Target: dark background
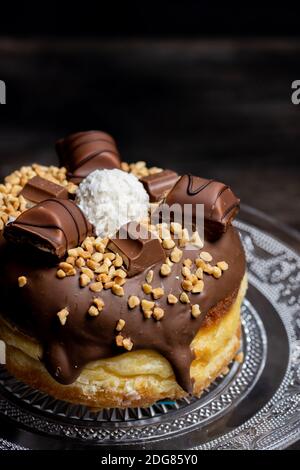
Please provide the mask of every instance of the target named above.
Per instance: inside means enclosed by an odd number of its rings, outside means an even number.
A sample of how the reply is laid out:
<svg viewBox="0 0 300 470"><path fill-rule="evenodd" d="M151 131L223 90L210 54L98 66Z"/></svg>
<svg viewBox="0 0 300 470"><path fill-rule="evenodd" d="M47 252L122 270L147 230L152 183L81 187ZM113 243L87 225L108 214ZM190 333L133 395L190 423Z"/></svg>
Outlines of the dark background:
<svg viewBox="0 0 300 470"><path fill-rule="evenodd" d="M291 83L300 78L300 62L299 7L282 1L280 6L267 2L239 4L193 1L156 1L100 2L66 3L54 2L29 2L1 6L0 49L0 78L7 84L7 104L0 107L0 179L18 166L34 162L55 163L54 140L70 132L91 129L107 130L116 136L124 161L146 160L149 164L175 168L182 173L191 172L202 176L217 178L231 184L244 202L262 210L300 231L300 105L296 106L291 103Z"/></svg>

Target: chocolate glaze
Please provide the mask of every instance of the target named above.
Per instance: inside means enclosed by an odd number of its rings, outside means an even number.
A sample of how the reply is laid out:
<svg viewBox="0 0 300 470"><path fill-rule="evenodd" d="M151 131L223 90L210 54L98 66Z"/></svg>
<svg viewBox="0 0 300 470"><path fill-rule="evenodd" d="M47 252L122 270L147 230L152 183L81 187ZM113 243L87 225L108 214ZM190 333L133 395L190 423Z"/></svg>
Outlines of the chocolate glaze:
<svg viewBox="0 0 300 470"><path fill-rule="evenodd" d="M88 236L92 234L92 227L79 207L74 202L67 200L49 199L40 203L28 210L22 213L17 219L6 226L4 231L4 235L7 240L18 243L34 246L40 250L48 252L60 258L64 256L69 249L79 246L84 240Z"/></svg>
<svg viewBox="0 0 300 470"><path fill-rule="evenodd" d="M167 305L167 294L172 293L178 296L181 291L181 273L182 263L174 264L171 275L163 279L159 274L161 263L154 265L153 287L163 287L165 291L164 297L155 302L165 310L164 318L160 321L145 318L138 307L130 311L127 305L128 295L137 295L141 298L151 299L142 292L141 286L145 281L147 270L128 280L124 286L125 297L114 296L110 290L104 290L97 295L86 288L80 288L78 275L59 280L56 276L57 263L37 257L33 257L24 249L5 242L2 235L0 241L0 257L1 313L20 330L37 339L43 345L44 355L41 359L49 372L61 384L70 384L76 379L85 365L91 361L111 357L124 352L115 346L115 325L121 317L127 322L121 334L131 338L134 345L132 350L145 349L153 349L162 354L172 365L177 380L184 390L191 392L190 367L193 356L190 345L208 311L227 298L232 297L224 306L228 308L236 294L245 271L245 256L237 231L230 225L221 238L213 242L206 240L203 248L212 254L214 263L223 260L228 261L229 269L218 280L205 274L204 291L200 294L190 294L191 302L200 304L202 314L195 320L190 313L190 305L179 303L172 305ZM90 317L87 313L94 297L101 297L104 301L105 307L98 317ZM70 312L65 326L61 326L56 313L67 306ZM199 254L198 250L189 251L185 250L183 259L187 257L194 259ZM27 276L27 285L19 289L17 280L19 276Z"/></svg>
<svg viewBox="0 0 300 470"><path fill-rule="evenodd" d="M206 234L212 240L220 237L227 229L238 212L240 200L235 196L230 187L220 182L213 180L208 180L197 176L189 175L183 175L173 187L166 197L164 202L170 206L174 204L179 204L183 206L187 204L193 205L192 210L193 219L196 215L196 204L204 204L204 226Z"/></svg>
<svg viewBox="0 0 300 470"><path fill-rule="evenodd" d="M114 140L109 134L101 131L88 131L73 134L56 142L56 148L61 164L67 168L68 172L68 177L73 183L78 184L89 174L97 169L105 168L107 169L120 168L120 156Z"/></svg>

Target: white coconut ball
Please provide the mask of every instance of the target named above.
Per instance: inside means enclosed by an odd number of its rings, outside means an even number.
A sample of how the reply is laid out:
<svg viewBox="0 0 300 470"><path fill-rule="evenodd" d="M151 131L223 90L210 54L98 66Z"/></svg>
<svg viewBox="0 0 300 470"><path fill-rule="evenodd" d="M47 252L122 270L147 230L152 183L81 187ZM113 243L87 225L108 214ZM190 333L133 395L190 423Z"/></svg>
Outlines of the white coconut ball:
<svg viewBox="0 0 300 470"><path fill-rule="evenodd" d="M149 197L143 186L135 176L118 169L104 170L97 170L88 175L80 184L76 194L76 202L87 218L94 225L97 236L104 238L113 236L121 226L131 221L139 221L147 216L149 208Z"/></svg>

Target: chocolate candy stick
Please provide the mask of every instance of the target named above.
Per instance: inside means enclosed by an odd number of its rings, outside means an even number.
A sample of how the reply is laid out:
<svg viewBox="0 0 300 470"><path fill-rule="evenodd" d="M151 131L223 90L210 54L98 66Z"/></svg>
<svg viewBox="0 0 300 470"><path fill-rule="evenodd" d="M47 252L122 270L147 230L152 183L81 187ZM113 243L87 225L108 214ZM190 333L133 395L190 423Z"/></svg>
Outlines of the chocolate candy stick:
<svg viewBox="0 0 300 470"><path fill-rule="evenodd" d="M52 254L59 258L63 257L69 249L79 246L84 240L88 236L92 235L92 226L87 220L82 212L74 202L68 200L48 199L21 214L15 221L8 224L5 228L4 235L7 240L15 243L19 243L31 245L42 251Z"/></svg>
<svg viewBox="0 0 300 470"><path fill-rule="evenodd" d="M164 261L166 255L158 238L156 237L144 227L136 222L130 222L121 228L114 238L109 241L108 248L115 253L119 253L123 259L128 272L128 277L132 277L145 270L156 263Z"/></svg>
<svg viewBox="0 0 300 470"><path fill-rule="evenodd" d="M36 204L50 198L68 199L68 192L66 188L60 185L54 183L46 179L42 178L38 176L36 176L31 179L28 182L24 187L20 194L27 200L35 204Z"/></svg>
<svg viewBox="0 0 300 470"><path fill-rule="evenodd" d="M156 202L162 199L166 195L167 191L171 189L175 184L179 178L178 174L171 170L165 170L158 173L148 176L141 178L140 181L144 186L145 189L148 193L150 198L150 202Z"/></svg>
<svg viewBox="0 0 300 470"><path fill-rule="evenodd" d="M58 140L56 144L56 148L60 161L61 165L66 167L68 171L68 177L73 183L78 184L93 171L104 168L107 169L120 168L121 165L120 156L114 140L109 134L101 131L89 131L87 132L81 132L73 134L63 139Z"/></svg>
<svg viewBox="0 0 300 470"><path fill-rule="evenodd" d="M235 196L230 187L220 182L205 179L200 177L189 175L183 175L168 194L164 202L169 205L178 204L182 207L189 204L192 205L192 215L196 224L196 204L204 204L204 228L207 236L212 240L217 239L225 232L238 212L240 200Z"/></svg>

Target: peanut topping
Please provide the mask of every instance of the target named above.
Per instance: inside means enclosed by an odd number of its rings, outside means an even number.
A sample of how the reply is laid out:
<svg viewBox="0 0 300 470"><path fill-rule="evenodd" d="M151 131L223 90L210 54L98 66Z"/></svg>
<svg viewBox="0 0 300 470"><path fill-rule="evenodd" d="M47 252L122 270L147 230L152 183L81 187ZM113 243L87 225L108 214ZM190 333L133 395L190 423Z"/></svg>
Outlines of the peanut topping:
<svg viewBox="0 0 300 470"><path fill-rule="evenodd" d="M150 294L152 291L152 286L146 283L145 282L142 286L142 288L145 294Z"/></svg>
<svg viewBox="0 0 300 470"><path fill-rule="evenodd" d="M57 278L62 279L66 277L66 273L64 271L60 269L61 270L58 270L56 274Z"/></svg>
<svg viewBox="0 0 300 470"><path fill-rule="evenodd" d="M117 346L122 347L123 345L123 341L124 339L122 335L120 334L118 335L117 335L115 339L116 343Z"/></svg>
<svg viewBox="0 0 300 470"><path fill-rule="evenodd" d="M171 304L176 304L178 302L178 298L174 295L173 294L169 294L167 298L168 299L168 303Z"/></svg>
<svg viewBox="0 0 300 470"><path fill-rule="evenodd" d="M126 320L120 319L119 320L117 323L116 327L116 331L120 331L119 332L124 328L126 322L124 321Z"/></svg>
<svg viewBox="0 0 300 470"><path fill-rule="evenodd" d="M217 267L221 269L223 271L229 270L228 269L229 267L227 262L223 261L217 263Z"/></svg>
<svg viewBox="0 0 300 470"><path fill-rule="evenodd" d="M162 308L156 307L155 307L153 311L153 316L157 321L161 320L164 316L164 310Z"/></svg>
<svg viewBox="0 0 300 470"><path fill-rule="evenodd" d="M183 292L181 293L179 298L181 303L190 303L190 300L187 294L185 293L187 292Z"/></svg>
<svg viewBox="0 0 300 470"><path fill-rule="evenodd" d="M93 292L98 292L102 291L103 287L103 286L102 282L98 281L99 282L95 282L89 285L89 289Z"/></svg>
<svg viewBox="0 0 300 470"><path fill-rule="evenodd" d="M117 253L115 259L113 263L116 268L117 266L117 268L122 266L123 264L123 258L118 254Z"/></svg>
<svg viewBox="0 0 300 470"><path fill-rule="evenodd" d="M94 262L99 263L103 260L103 254L98 252L96 252L92 254L91 258Z"/></svg>
<svg viewBox="0 0 300 470"><path fill-rule="evenodd" d="M153 301L149 301L145 299L142 299L141 303L141 307L144 313L147 311L151 311L154 308L155 304Z"/></svg>
<svg viewBox="0 0 300 470"><path fill-rule="evenodd" d="M191 313L194 318L196 318L200 316L201 314L200 306L197 304L193 304L195 305L192 305Z"/></svg>
<svg viewBox="0 0 300 470"><path fill-rule="evenodd" d="M164 293L164 289L160 287L152 289L152 296L155 300L160 298L163 297Z"/></svg>
<svg viewBox="0 0 300 470"><path fill-rule="evenodd" d="M195 261L195 263L198 269L199 268L204 269L206 265L206 263L201 258L197 258Z"/></svg>
<svg viewBox="0 0 300 470"><path fill-rule="evenodd" d="M124 296L124 290L122 286L121 288L121 286L117 284L113 284L113 286L111 288L112 291L115 295L120 296Z"/></svg>
<svg viewBox="0 0 300 470"><path fill-rule="evenodd" d="M183 276L186 277L190 276L191 274L191 272L189 268L185 266L183 266L181 271Z"/></svg>
<svg viewBox="0 0 300 470"><path fill-rule="evenodd" d="M98 316L100 312L99 313L99 309L95 306L91 306L88 311L88 314L93 317L94 317Z"/></svg>
<svg viewBox="0 0 300 470"><path fill-rule="evenodd" d="M146 276L146 278L145 278L147 283L150 284L151 284L151 283L153 279L154 274L153 270L149 270Z"/></svg>
<svg viewBox="0 0 300 470"><path fill-rule="evenodd" d="M195 275L196 275L198 279L203 279L203 269L201 268L197 268L196 273L195 271Z"/></svg>
<svg viewBox="0 0 300 470"><path fill-rule="evenodd" d="M171 268L174 264L170 259L168 256L165 261L165 265L166 264Z"/></svg>
<svg viewBox="0 0 300 470"><path fill-rule="evenodd" d="M204 284L203 280L199 280L192 288L192 292L193 294L200 293L202 292L204 288Z"/></svg>
<svg viewBox="0 0 300 470"><path fill-rule="evenodd" d="M85 274L81 274L80 277L80 286L83 287L87 286L90 282L91 281L90 277Z"/></svg>
<svg viewBox="0 0 300 470"><path fill-rule="evenodd" d="M122 277L120 278L125 278L127 277L127 273L122 269L117 269L115 272L115 276Z"/></svg>
<svg viewBox="0 0 300 470"><path fill-rule="evenodd" d="M112 288L115 284L113 280L111 280L104 283L104 288L105 290L112 289Z"/></svg>
<svg viewBox="0 0 300 470"><path fill-rule="evenodd" d="M166 264L162 264L161 268L160 269L160 274L163 276L168 276L171 272L171 267Z"/></svg>
<svg viewBox="0 0 300 470"><path fill-rule="evenodd" d="M191 291L193 289L193 285L191 281L187 280L183 280L181 284L182 288L186 291Z"/></svg>
<svg viewBox="0 0 300 470"><path fill-rule="evenodd" d="M191 268L193 263L191 259L188 258L183 261L183 265L189 268Z"/></svg>
<svg viewBox="0 0 300 470"><path fill-rule="evenodd" d="M90 268L84 267L82 267L81 270L82 274L84 274L89 277L90 280L93 280L95 276L93 272Z"/></svg>
<svg viewBox="0 0 300 470"><path fill-rule="evenodd" d="M175 244L174 240L170 239L172 238L166 238L168 239L164 239L162 243L163 248L167 249L171 249L174 248Z"/></svg>
<svg viewBox="0 0 300 470"><path fill-rule="evenodd" d="M27 278L24 276L20 276L18 279L18 284L20 288L24 287L27 283Z"/></svg>
<svg viewBox="0 0 300 470"><path fill-rule="evenodd" d="M125 338L123 341L123 347L127 350L129 351L132 350L133 346L133 343L130 338Z"/></svg>
<svg viewBox="0 0 300 470"><path fill-rule="evenodd" d="M153 311L151 310L147 310L143 311L143 314L146 319L148 319L152 317Z"/></svg>
<svg viewBox="0 0 300 470"><path fill-rule="evenodd" d="M130 309L132 309L140 305L140 299L136 296L133 295L128 298L128 305Z"/></svg>
<svg viewBox="0 0 300 470"><path fill-rule="evenodd" d="M215 266L214 268L213 266L213 270L212 274L214 277L218 279L219 278L222 276L222 271L219 267Z"/></svg>
<svg viewBox="0 0 300 470"><path fill-rule="evenodd" d="M171 222L170 226L171 232L179 236L181 236L182 230L182 225L180 223L172 222Z"/></svg>
<svg viewBox="0 0 300 470"><path fill-rule="evenodd" d="M212 257L211 254L205 251L204 251L200 253L200 258L206 262L208 262L212 261Z"/></svg>
<svg viewBox="0 0 300 470"><path fill-rule="evenodd" d="M57 313L57 315L62 326L64 326L65 325L67 320L67 316L69 315L69 312L67 308L65 308L61 310Z"/></svg>
<svg viewBox="0 0 300 470"><path fill-rule="evenodd" d="M183 252L177 247L175 247L172 251L170 257L170 258L172 262L177 263L181 260Z"/></svg>
<svg viewBox="0 0 300 470"><path fill-rule="evenodd" d="M191 238L191 243L196 247L200 249L203 248L204 245L203 242L200 237L198 231L194 232Z"/></svg>

